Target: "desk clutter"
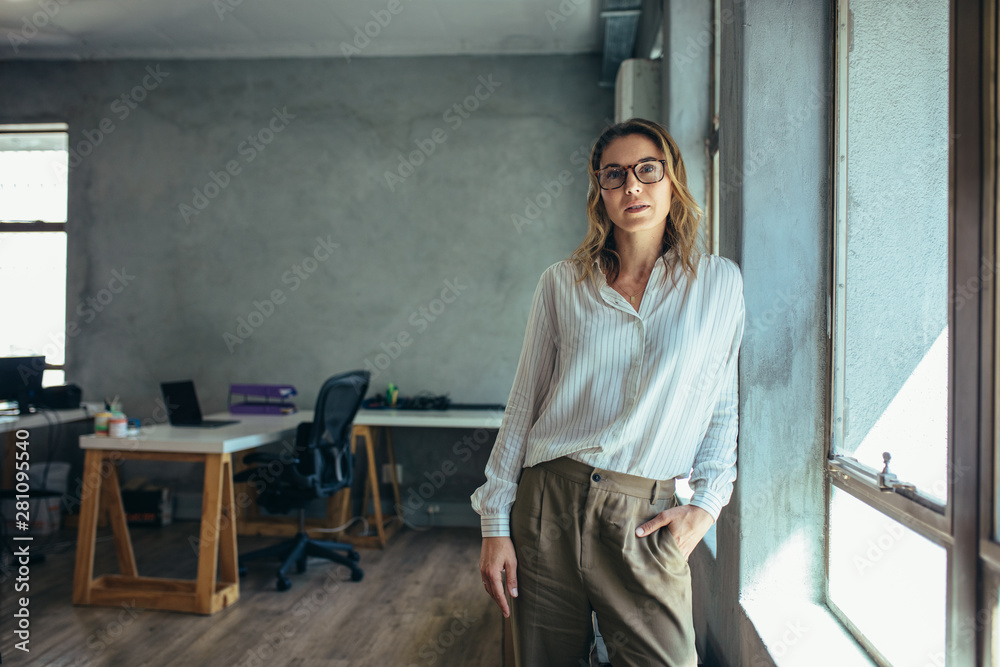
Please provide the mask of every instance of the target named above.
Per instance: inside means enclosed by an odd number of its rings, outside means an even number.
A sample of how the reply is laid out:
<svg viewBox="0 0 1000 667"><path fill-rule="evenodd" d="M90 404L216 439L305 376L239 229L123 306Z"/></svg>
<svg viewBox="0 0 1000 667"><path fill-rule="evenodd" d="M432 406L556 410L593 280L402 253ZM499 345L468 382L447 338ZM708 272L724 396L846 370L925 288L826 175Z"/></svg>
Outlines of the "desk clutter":
<svg viewBox="0 0 1000 667"><path fill-rule="evenodd" d="M146 478L138 477L129 480L121 486L121 495L127 523L131 526L144 526L159 527L171 525L174 516L173 505L173 497L169 488L151 484Z"/></svg>
<svg viewBox="0 0 1000 667"><path fill-rule="evenodd" d="M428 410L504 410L506 406L502 404L487 404L453 403L448 395L435 395L428 392L422 392L413 397L399 396L398 387L391 382L384 393L380 393L366 399L362 403L362 407L366 409Z"/></svg>
<svg viewBox="0 0 1000 667"><path fill-rule="evenodd" d="M128 420L122 409L121 403L117 395L112 399L105 399L104 409L94 414L94 435L102 437L123 438L137 435L139 431L139 420Z"/></svg>
<svg viewBox="0 0 1000 667"><path fill-rule="evenodd" d="M293 414L297 412L297 407L286 399L298 394L296 388L289 384L231 384L229 390L228 407L230 414L273 414L280 415ZM234 396L241 396L243 401L234 403Z"/></svg>
<svg viewBox="0 0 1000 667"><path fill-rule="evenodd" d="M394 401L388 401L384 395L380 394L364 400L361 406L367 409L393 409L416 410L447 410L452 406L448 395L438 396L423 394L412 397L399 397L393 392Z"/></svg>

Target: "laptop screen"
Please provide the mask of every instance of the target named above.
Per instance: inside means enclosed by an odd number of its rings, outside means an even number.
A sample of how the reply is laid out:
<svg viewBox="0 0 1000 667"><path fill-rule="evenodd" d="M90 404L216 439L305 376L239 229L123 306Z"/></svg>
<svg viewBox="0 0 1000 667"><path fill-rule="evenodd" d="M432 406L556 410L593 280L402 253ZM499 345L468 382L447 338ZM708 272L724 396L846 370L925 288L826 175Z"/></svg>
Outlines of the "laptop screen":
<svg viewBox="0 0 1000 667"><path fill-rule="evenodd" d="M42 378L45 365L45 356L31 356L27 357L0 357L0 402L11 401L17 401L23 403L22 408L41 403L42 385Z"/></svg>
<svg viewBox="0 0 1000 667"><path fill-rule="evenodd" d="M169 382L161 383L161 389L171 424L196 424L202 422L202 415L196 394L193 381L188 381Z"/></svg>

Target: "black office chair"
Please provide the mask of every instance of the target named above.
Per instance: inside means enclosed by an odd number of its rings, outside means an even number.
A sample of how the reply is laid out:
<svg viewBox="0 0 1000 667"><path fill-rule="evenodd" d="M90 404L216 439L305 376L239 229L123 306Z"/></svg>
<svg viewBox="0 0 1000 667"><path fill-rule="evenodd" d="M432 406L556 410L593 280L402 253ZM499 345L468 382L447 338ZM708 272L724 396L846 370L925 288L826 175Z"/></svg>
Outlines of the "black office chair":
<svg viewBox="0 0 1000 667"><path fill-rule="evenodd" d="M353 478L354 461L350 439L353 420L367 391L370 378L369 371L353 371L331 377L323 384L317 400L313 422L303 422L297 429L294 461L285 463L279 454L264 452L252 453L243 458L245 463L260 465L234 475L234 482L254 481L260 488L257 499L258 505L270 512L285 513L298 510L299 527L296 537L278 544L239 556L240 574L245 574L247 561L265 558L282 558L282 563L277 572L277 589L284 592L292 586L287 574L294 562L298 573L305 572L308 556L325 558L351 568L351 581L361 581L364 572L358 567L359 554L348 544L310 539L305 529L305 506L314 499L328 497L345 488L350 488ZM279 472L274 471L276 460L281 466Z"/></svg>

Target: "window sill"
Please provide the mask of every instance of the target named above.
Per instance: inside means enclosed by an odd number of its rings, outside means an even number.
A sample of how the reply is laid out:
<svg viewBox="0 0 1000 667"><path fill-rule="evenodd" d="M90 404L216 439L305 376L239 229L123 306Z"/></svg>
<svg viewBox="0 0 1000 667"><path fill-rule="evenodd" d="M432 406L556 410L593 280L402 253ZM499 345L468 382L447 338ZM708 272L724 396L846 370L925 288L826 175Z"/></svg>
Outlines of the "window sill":
<svg viewBox="0 0 1000 667"><path fill-rule="evenodd" d="M875 663L859 645L853 637L825 605L807 601L797 601L775 596L763 600L743 601L743 608L766 650L765 656L743 655L743 664L764 665L768 659L777 667L821 667L827 665L839 667L877 667Z"/></svg>

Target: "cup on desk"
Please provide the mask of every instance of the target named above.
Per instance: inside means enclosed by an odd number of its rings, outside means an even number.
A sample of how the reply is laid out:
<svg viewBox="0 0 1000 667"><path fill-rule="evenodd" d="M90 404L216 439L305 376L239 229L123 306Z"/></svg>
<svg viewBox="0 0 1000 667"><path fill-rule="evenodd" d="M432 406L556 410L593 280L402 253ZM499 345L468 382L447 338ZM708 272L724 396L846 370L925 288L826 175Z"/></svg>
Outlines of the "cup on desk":
<svg viewBox="0 0 1000 667"><path fill-rule="evenodd" d="M94 434L97 436L108 436L109 423L112 413L107 411L101 411L94 415Z"/></svg>
<svg viewBox="0 0 1000 667"><path fill-rule="evenodd" d="M108 419L108 436L114 438L123 438L127 437L127 427L128 421L123 413L115 413Z"/></svg>

